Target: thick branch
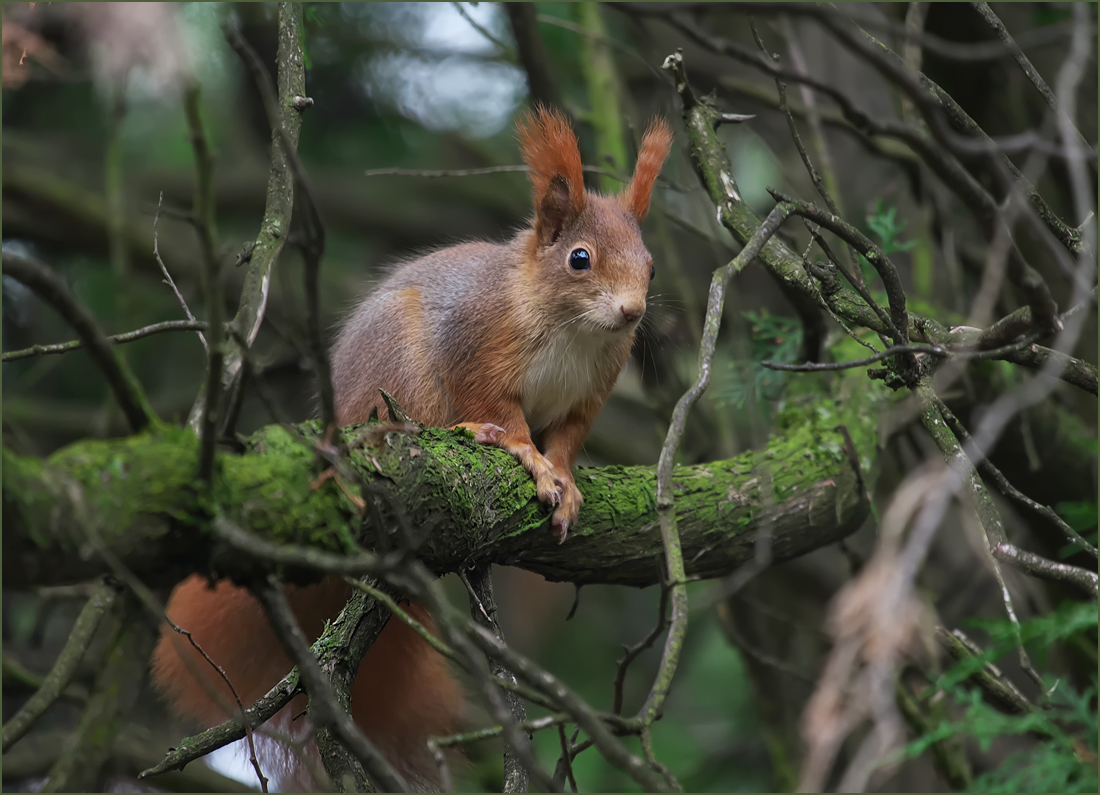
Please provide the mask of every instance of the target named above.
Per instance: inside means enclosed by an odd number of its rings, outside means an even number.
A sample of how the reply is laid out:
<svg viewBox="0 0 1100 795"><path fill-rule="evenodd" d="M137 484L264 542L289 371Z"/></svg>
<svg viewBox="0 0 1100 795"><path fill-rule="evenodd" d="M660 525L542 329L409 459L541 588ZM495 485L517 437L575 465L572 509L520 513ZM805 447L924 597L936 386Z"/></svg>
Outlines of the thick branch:
<svg viewBox="0 0 1100 795"><path fill-rule="evenodd" d="M257 432L244 455L224 456L215 492L198 496L192 487L198 439L186 430L169 428L121 440L87 440L63 449L44 462L3 450L4 579L8 587L83 581L107 570L98 557L85 555L85 523L97 521L101 541L135 573L164 587L192 572L210 570L245 578L258 573L241 554L227 555L207 531L218 512L258 536L346 553L353 538L371 547L379 530L374 521L364 520L334 478L310 488L325 464L288 429L273 425ZM437 573L484 561L526 568L553 580L645 586L660 581L662 546L656 520L655 475L651 467L614 467L576 470L576 480L585 500L580 525L564 546L548 531L548 509L537 500L533 481L509 454L476 444L460 431L389 432L371 447L363 447L354 428L344 431L351 463L371 486L391 490L412 526L427 531L418 554ZM870 471L876 454L876 405L886 390L868 389L862 374L842 377L835 388L840 398L824 412L800 412L798 397L789 397L783 430L764 447L725 461L674 469L672 478L687 575L710 577L728 573L754 557L755 530L763 524L772 528L775 561L792 558L845 536L859 526L867 511L853 466L843 454L842 424L851 432L864 471ZM314 444L322 433L314 421L298 426Z"/></svg>

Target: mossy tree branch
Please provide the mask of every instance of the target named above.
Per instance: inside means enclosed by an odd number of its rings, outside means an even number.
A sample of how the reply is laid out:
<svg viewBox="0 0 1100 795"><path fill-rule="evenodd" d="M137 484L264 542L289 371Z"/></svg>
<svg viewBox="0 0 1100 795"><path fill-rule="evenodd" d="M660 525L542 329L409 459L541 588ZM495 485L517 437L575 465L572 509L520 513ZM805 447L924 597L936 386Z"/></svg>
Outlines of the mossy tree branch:
<svg viewBox="0 0 1100 795"><path fill-rule="evenodd" d="M195 571L210 571L244 579L259 573L241 554L229 555L208 530L215 516L222 515L264 538L347 553L358 543L370 547L383 529L362 516L334 478L313 489L311 485L326 465L295 432L271 425L252 437L243 455L219 457L219 475L208 493L192 488L198 439L185 429L163 427L125 439L81 441L42 461L3 450L4 581L11 587L79 582L108 571L99 556L87 555L87 525L95 526L101 542L138 576L166 586ZM417 553L432 570L445 573L479 561L518 566L559 581L645 586L660 581L662 544L655 516L655 473L651 467L609 467L577 470L577 481L586 501L581 524L566 545L559 545L547 529L548 509L537 501L533 482L508 454L476 444L459 431L388 432L373 446L364 446L355 427L344 431L351 464L370 485L391 491L413 527L430 530ZM841 375L831 397L822 396L818 376L805 379L802 400L820 407L804 412L796 391L779 419L781 430L765 447L728 460L673 469L677 516L687 576L711 577L726 574L754 557L755 529L765 524L772 528L775 559L790 559L854 532L868 512L857 473L844 451L842 424L854 439L862 472L871 471L877 452L876 405L887 392L858 373ZM311 444L320 441L320 423L306 422L297 428Z"/></svg>

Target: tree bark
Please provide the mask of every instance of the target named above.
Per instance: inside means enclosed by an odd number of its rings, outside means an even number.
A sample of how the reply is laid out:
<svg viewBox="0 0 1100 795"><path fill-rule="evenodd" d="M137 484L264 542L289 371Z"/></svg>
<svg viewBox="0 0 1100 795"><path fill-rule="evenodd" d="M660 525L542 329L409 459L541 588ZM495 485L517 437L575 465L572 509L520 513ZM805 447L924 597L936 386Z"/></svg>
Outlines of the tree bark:
<svg viewBox="0 0 1100 795"><path fill-rule="evenodd" d="M250 438L241 454L220 453L212 490L194 484L199 442L190 430L162 427L125 439L80 441L42 461L3 450L4 579L11 589L83 581L110 570L99 549L106 549L140 578L164 588L197 570L242 579L257 575L256 563L218 543L209 527L219 515L268 540L346 553L357 543L374 549L380 528L370 512L362 518L352 499L359 485L330 478L315 484L327 464L311 447L319 443L319 422L265 427ZM649 467L581 468L574 474L584 498L580 525L561 546L548 531L549 508L536 500L534 482L509 454L474 443L464 432L438 429L375 431L370 442L361 441L363 428L344 430L351 464L369 487L389 492L410 527L428 531L417 555L441 574L480 562L517 566L558 581L646 586L660 581L662 548L655 513L655 471ZM881 385L868 385L861 371L845 371L831 388L823 377L806 377L793 384L768 445L726 460L676 469L676 505L688 576L720 577L755 557L758 533L768 532L774 562L790 559L842 538L859 527L867 513L866 486L877 456L877 408L888 393Z"/></svg>

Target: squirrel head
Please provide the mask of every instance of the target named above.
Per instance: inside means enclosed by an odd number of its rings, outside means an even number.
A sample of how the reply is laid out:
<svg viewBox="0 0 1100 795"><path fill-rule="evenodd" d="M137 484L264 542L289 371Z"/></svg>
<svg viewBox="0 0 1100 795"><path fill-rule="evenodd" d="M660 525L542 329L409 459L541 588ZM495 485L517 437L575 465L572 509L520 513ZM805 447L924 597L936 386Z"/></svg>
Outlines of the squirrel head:
<svg viewBox="0 0 1100 795"><path fill-rule="evenodd" d="M585 190L577 138L561 113L539 106L533 114L529 113L518 124L522 154L532 182L535 214L532 263L544 306L556 320L603 332L633 332L645 312L647 291L654 272L653 261L642 240L639 225L648 212L652 188L671 146L672 132L665 120L655 119L644 134L633 178L621 193L608 197Z"/></svg>

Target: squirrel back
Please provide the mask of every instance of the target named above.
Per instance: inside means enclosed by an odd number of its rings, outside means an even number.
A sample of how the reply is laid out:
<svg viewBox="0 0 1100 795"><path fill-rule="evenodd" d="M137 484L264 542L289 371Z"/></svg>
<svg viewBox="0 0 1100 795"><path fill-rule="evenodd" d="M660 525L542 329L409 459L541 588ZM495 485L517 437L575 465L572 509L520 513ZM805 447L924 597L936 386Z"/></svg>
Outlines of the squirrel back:
<svg viewBox="0 0 1100 795"><path fill-rule="evenodd" d="M374 408L384 411L379 389L387 389L412 418L429 425L467 427L478 442L494 444L513 454L534 477L538 498L554 506L551 529L563 543L583 501L571 471L581 446L628 358L654 271L638 227L648 210L652 187L671 144L671 130L657 119L645 133L633 179L619 195L605 196L585 191L577 139L561 115L541 109L519 122L521 148L532 180L535 215L532 225L503 244L466 242L401 264L350 314L331 353L338 424L365 423ZM361 729L413 783L437 788L439 774L426 745L427 738L455 733L464 713L464 697L441 656L400 621L391 620L365 657L352 691L352 712ZM197 575L183 582L172 595L167 611L225 671L247 705L266 693L292 666L256 600L247 592L223 581L211 588ZM235 714L225 686L216 675L206 679L223 698L215 698L194 676L207 664L183 639L166 629L154 654L153 679L181 713L211 726ZM331 578L316 587L286 589L306 636L315 639L346 602L349 592L344 582ZM291 705L278 720L285 727L304 705ZM414 604L409 611L430 628L431 618Z"/></svg>

